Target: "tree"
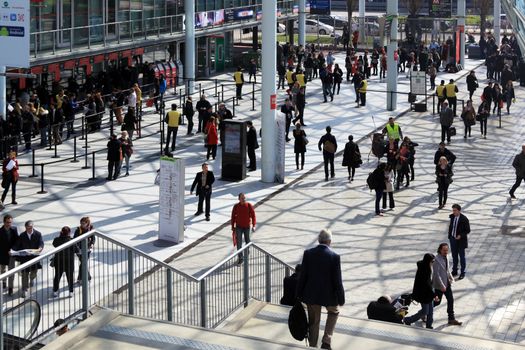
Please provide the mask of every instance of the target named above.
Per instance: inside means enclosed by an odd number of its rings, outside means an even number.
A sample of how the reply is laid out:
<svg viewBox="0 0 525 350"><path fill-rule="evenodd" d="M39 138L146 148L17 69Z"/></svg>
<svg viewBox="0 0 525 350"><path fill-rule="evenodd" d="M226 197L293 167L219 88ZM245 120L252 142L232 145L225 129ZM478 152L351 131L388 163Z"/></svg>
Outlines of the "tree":
<svg viewBox="0 0 525 350"><path fill-rule="evenodd" d="M417 41L415 42L420 42L422 34L421 27L419 24L419 11L422 6L422 0L404 0L404 4L407 8L409 13L405 27L405 31L407 38L411 37Z"/></svg>
<svg viewBox="0 0 525 350"><path fill-rule="evenodd" d="M356 5L357 5L357 1L351 0L347 0L347 5L348 23L348 27L349 31L352 31L352 14L355 9Z"/></svg>
<svg viewBox="0 0 525 350"><path fill-rule="evenodd" d="M486 28L487 28L487 15L493 12L493 6L494 8L493 0L475 0L475 6L478 10L479 8L480 18L480 29L481 33L484 33Z"/></svg>
<svg viewBox="0 0 525 350"><path fill-rule="evenodd" d="M422 6L422 0L404 0L407 8L410 15L415 16L418 14Z"/></svg>

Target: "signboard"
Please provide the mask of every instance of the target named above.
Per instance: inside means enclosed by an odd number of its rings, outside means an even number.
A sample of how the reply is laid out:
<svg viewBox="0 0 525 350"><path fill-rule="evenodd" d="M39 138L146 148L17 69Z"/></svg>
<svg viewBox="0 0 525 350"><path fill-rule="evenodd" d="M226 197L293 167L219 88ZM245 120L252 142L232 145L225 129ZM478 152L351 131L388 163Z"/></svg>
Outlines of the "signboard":
<svg viewBox="0 0 525 350"><path fill-rule="evenodd" d="M391 36L391 28L394 17L394 15L387 15L385 21L385 38L386 36L387 40L390 40Z"/></svg>
<svg viewBox="0 0 525 350"><path fill-rule="evenodd" d="M310 14L330 14L331 12L331 0L310 0Z"/></svg>
<svg viewBox="0 0 525 350"><path fill-rule="evenodd" d="M274 94L270 96L270 106L271 110L275 110L277 108L276 95Z"/></svg>
<svg viewBox="0 0 525 350"><path fill-rule="evenodd" d="M429 0L429 17L440 18L451 18L452 16L452 1L450 0Z"/></svg>
<svg viewBox="0 0 525 350"><path fill-rule="evenodd" d="M419 95L426 95L427 90L426 85L426 72L422 71L413 71L411 72L410 81L410 91L412 94Z"/></svg>
<svg viewBox="0 0 525 350"><path fill-rule="evenodd" d="M235 9L234 12L234 19L237 20L244 20L251 19L254 17L254 13L253 9L249 8L242 8L240 9Z"/></svg>
<svg viewBox="0 0 525 350"><path fill-rule="evenodd" d="M275 182L280 183L284 183L285 175L285 146L286 144L285 139L286 129L285 114L280 113L276 117L276 155L275 178Z"/></svg>
<svg viewBox="0 0 525 350"><path fill-rule="evenodd" d="M0 56L0 66L26 68L30 67L30 14L30 7L29 0L6 0L0 2L0 48L2 48L2 52Z"/></svg>
<svg viewBox="0 0 525 350"><path fill-rule="evenodd" d="M230 120L228 119L224 121L224 140L222 143L222 155L221 180L235 181L242 180L246 177L246 157L247 155L246 148L247 128L245 122Z"/></svg>
<svg viewBox="0 0 525 350"><path fill-rule="evenodd" d="M195 14L195 28L204 28L210 26L215 26L224 24L225 20L225 14L224 10L216 10L218 11L199 12Z"/></svg>
<svg viewBox="0 0 525 350"><path fill-rule="evenodd" d="M230 153L237 154L241 153L241 130L242 124L233 124L229 123L225 125L224 153Z"/></svg>
<svg viewBox="0 0 525 350"><path fill-rule="evenodd" d="M184 160L180 158L161 157L160 162L159 187L159 232L158 236L159 240L175 243L183 242L184 238L184 196L185 186L184 188L185 173Z"/></svg>

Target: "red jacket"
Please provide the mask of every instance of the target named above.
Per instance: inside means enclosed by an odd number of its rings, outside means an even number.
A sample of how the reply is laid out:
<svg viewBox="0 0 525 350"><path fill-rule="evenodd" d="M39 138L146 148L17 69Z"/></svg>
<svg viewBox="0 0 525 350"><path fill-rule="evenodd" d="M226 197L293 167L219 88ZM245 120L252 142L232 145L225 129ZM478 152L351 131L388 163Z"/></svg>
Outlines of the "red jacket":
<svg viewBox="0 0 525 350"><path fill-rule="evenodd" d="M238 203L232 208L231 222L232 230L236 227L243 228L250 228L250 220L251 218L252 227L255 227L256 223L256 217L253 205L247 202L243 204Z"/></svg>
<svg viewBox="0 0 525 350"><path fill-rule="evenodd" d="M209 122L207 126L207 144L210 145L217 145L218 143L218 134L216 126L213 123Z"/></svg>
<svg viewBox="0 0 525 350"><path fill-rule="evenodd" d="M9 172L6 168L11 159L12 158L8 158L4 159L2 167L3 175L4 176L6 176L10 171L13 177L12 179L14 182L18 181L19 177L19 173L18 172L19 168L18 161L17 159L14 159L15 165Z"/></svg>

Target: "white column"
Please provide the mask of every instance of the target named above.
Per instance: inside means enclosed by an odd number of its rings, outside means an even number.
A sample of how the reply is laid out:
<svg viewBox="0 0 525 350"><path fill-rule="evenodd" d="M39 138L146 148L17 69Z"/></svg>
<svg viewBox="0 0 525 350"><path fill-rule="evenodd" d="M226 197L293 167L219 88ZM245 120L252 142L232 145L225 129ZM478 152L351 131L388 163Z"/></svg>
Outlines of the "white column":
<svg viewBox="0 0 525 350"><path fill-rule="evenodd" d="M459 44L460 50L460 64L464 69L465 63L465 26L466 4L466 0L458 0L457 7L457 21L458 27L463 28L460 33L460 46Z"/></svg>
<svg viewBox="0 0 525 350"><path fill-rule="evenodd" d="M361 43L365 43L365 0L359 0L359 31L360 41ZM350 18L348 23L352 23ZM350 30L351 32L351 27Z"/></svg>
<svg viewBox="0 0 525 350"><path fill-rule="evenodd" d="M494 17L494 26L493 24L495 42L499 49L501 42L500 38L501 24L501 1L499 0L494 0L494 9L493 13Z"/></svg>
<svg viewBox="0 0 525 350"><path fill-rule="evenodd" d="M305 14L306 8L306 0L299 0L299 8L298 29L298 44L303 46L304 48L305 44L305 30L306 12Z"/></svg>
<svg viewBox="0 0 525 350"><path fill-rule="evenodd" d="M3 120L6 120L7 117L6 112L7 103L6 100L6 79L5 75L6 71L6 67L4 66L0 66L0 115Z"/></svg>
<svg viewBox="0 0 525 350"><path fill-rule="evenodd" d="M262 165L261 170L262 182L271 183L275 182L276 168L276 131L275 110L272 110L270 102L272 95L276 95L276 83L275 79L276 71L276 26L277 18L276 16L277 4L276 0L264 0L262 3L262 11L263 15L262 22L262 96L261 100L262 132Z"/></svg>
<svg viewBox="0 0 525 350"><path fill-rule="evenodd" d="M184 73L184 77L191 79L188 85L189 89L188 93L192 94L194 90L195 68L195 27L194 23L195 17L195 0L184 0L185 18L185 52Z"/></svg>
<svg viewBox="0 0 525 350"><path fill-rule="evenodd" d="M397 62L394 58L394 53L398 48L397 40L398 36L398 0L387 0L387 19L392 18L390 38L388 38L387 51L387 110L392 111L397 109L397 94L392 92L397 92L397 80L398 76L397 67Z"/></svg>

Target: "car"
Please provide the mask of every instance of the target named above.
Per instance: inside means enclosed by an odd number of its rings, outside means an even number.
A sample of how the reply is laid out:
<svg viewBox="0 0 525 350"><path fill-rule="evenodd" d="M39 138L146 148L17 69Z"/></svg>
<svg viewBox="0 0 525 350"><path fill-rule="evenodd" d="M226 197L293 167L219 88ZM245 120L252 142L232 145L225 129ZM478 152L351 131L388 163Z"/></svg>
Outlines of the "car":
<svg viewBox="0 0 525 350"><path fill-rule="evenodd" d="M367 21L366 23L365 21L365 32L367 36L378 36L379 34L379 24L376 22L371 22ZM352 25L352 32L360 29L359 28L358 22L353 22Z"/></svg>
<svg viewBox="0 0 525 350"><path fill-rule="evenodd" d="M348 25L348 21L347 20L343 18L338 16L324 15L313 15L308 18L314 20L318 20L322 23L332 26L337 29L343 29L343 27Z"/></svg>
<svg viewBox="0 0 525 350"><path fill-rule="evenodd" d="M305 22L305 32L309 34L329 35L333 35L333 34L335 30L333 26L328 25L316 20L310 19L306 19ZM294 26L294 32L297 33L298 31L298 21L295 21Z"/></svg>
<svg viewBox="0 0 525 350"><path fill-rule="evenodd" d="M276 29L277 33L285 33L286 31L286 26L282 23L277 23L277 25ZM262 25L259 25L258 28L259 31L262 32Z"/></svg>

